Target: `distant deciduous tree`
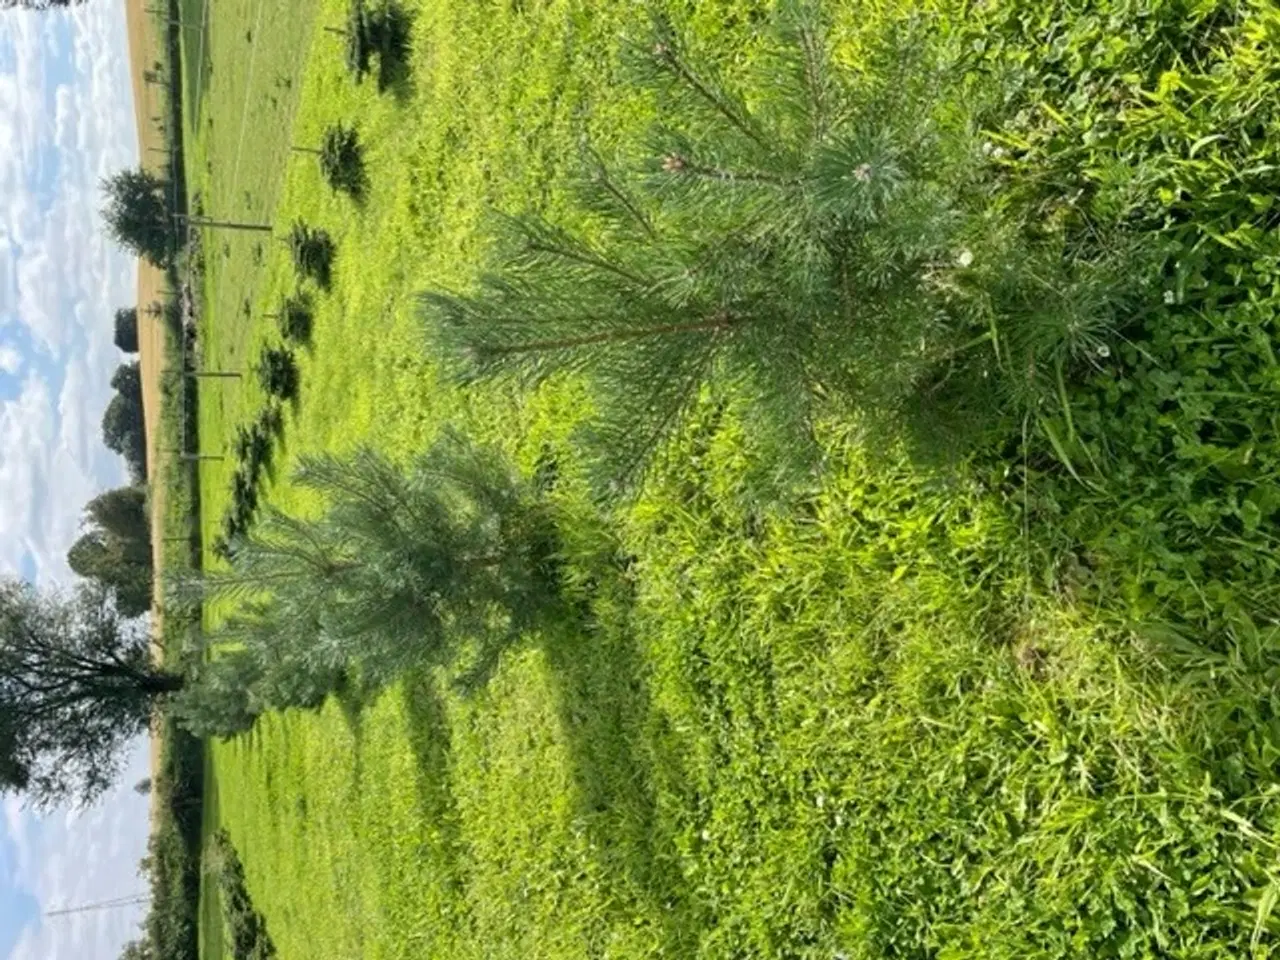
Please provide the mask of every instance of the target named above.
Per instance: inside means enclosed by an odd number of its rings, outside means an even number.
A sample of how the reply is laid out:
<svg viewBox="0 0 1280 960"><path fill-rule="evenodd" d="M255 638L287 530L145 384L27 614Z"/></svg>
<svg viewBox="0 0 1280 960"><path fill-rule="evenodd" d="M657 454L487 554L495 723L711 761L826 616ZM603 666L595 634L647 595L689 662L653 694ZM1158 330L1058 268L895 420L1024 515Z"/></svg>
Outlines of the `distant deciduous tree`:
<svg viewBox="0 0 1280 960"><path fill-rule="evenodd" d="M147 514L145 493L140 487L123 487L105 492L89 502L85 510L88 529L71 547L67 557L69 566L78 575L95 581L115 596L118 609L123 616L139 616L150 608L153 582L150 528Z"/></svg>
<svg viewBox="0 0 1280 960"><path fill-rule="evenodd" d="M84 584L71 593L40 592L24 581L0 580L0 789L23 794L43 808L70 801L91 802L116 780L125 746L147 727L155 701L182 688L183 678L153 666L146 627L123 618L108 595L93 584Z"/></svg>
<svg viewBox="0 0 1280 960"><path fill-rule="evenodd" d="M174 235L171 214L165 196L166 181L143 168L123 170L105 179L102 185L106 202L102 214L111 235L118 243L157 266L164 266L168 258L170 243Z"/></svg>
<svg viewBox="0 0 1280 960"><path fill-rule="evenodd" d="M116 311L114 318L114 342L118 349L126 353L137 353L139 348L138 329L138 312L136 308L123 308Z"/></svg>
<svg viewBox="0 0 1280 960"><path fill-rule="evenodd" d="M140 372L138 362L120 365L110 383L117 392L104 413L102 424L104 442L108 448L124 457L129 467L131 477L135 483L142 483L146 477L146 444Z"/></svg>
<svg viewBox="0 0 1280 960"><path fill-rule="evenodd" d="M149 941L145 937L126 944L120 955L119 960L156 960L156 955Z"/></svg>

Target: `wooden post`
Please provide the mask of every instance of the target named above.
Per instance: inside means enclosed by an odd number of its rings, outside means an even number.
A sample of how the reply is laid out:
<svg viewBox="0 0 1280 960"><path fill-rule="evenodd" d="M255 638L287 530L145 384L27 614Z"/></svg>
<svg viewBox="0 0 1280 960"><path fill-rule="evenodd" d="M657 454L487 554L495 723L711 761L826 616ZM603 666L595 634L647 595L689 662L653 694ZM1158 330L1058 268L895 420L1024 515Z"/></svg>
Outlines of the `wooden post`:
<svg viewBox="0 0 1280 960"><path fill-rule="evenodd" d="M204 216L187 216L187 221L190 225L210 228L262 232L270 232L275 228L270 224L251 223L219 220Z"/></svg>
<svg viewBox="0 0 1280 960"><path fill-rule="evenodd" d="M243 374L240 372L228 371L210 371L166 370L161 373L171 375L175 374L194 379L219 379L242 378Z"/></svg>
<svg viewBox="0 0 1280 960"><path fill-rule="evenodd" d="M220 461L226 459L224 454L211 454L187 453L174 449L165 449L160 451L168 455L174 455L185 461Z"/></svg>

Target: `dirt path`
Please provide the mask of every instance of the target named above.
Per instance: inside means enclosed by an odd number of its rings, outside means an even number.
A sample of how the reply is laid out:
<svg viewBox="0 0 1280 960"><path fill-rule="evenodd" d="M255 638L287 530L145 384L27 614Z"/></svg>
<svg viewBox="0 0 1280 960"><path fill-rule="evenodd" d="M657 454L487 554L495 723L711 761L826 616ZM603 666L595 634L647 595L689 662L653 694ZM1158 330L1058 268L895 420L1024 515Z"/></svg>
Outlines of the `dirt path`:
<svg viewBox="0 0 1280 960"><path fill-rule="evenodd" d="M137 286L138 328L145 426L148 444L148 470L156 593L152 612L153 636L153 655L160 656L159 640L162 627L159 600L163 551L164 485L157 482L160 453L158 443L160 430L161 374L164 363L164 328L160 317L151 315L145 310L151 303L161 301L166 284L164 273L144 261L139 261ZM162 40L153 17L145 11L148 0L125 0L125 7L140 158L144 166L162 173L164 154L158 151L166 144L153 118L163 115L162 89L145 81L144 74L158 58ZM151 770L154 778L159 766L160 737L153 735L151 739ZM155 813L155 796L153 792L152 817Z"/></svg>

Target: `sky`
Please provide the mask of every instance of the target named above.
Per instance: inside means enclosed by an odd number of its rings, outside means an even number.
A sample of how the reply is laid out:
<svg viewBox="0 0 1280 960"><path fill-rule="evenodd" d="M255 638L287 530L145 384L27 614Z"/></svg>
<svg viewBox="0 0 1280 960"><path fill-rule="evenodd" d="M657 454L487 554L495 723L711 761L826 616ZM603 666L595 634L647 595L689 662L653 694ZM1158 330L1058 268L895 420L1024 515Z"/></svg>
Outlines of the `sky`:
<svg viewBox="0 0 1280 960"><path fill-rule="evenodd" d="M101 178L138 161L122 0L90 0L68 12L0 11L0 575L19 575L43 585L68 581L65 552L78 533L82 506L95 492L125 481L124 464L101 443L99 424L110 393L109 378L122 357L111 344L113 311L135 301L136 264L108 241L99 217ZM134 744L121 786L91 810L35 815L14 798L5 798L0 823L0 960L115 960L123 943L135 936L143 908L40 919L42 911L146 890L136 868L146 849L147 803L131 786L147 774L146 742Z"/></svg>

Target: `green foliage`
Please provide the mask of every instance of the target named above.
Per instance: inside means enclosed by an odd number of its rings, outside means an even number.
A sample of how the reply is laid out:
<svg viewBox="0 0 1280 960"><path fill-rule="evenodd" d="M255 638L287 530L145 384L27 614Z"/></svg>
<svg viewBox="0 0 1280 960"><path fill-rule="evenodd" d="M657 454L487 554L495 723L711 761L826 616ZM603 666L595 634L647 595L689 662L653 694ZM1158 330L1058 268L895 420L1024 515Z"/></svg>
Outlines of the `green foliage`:
<svg viewBox="0 0 1280 960"><path fill-rule="evenodd" d="M336 248L328 232L319 228L313 228L300 221L293 226L288 241L295 269L301 277L312 279L323 289L328 289L332 283L332 263L336 252Z"/></svg>
<svg viewBox="0 0 1280 960"><path fill-rule="evenodd" d="M429 294L440 342L466 378L514 374L533 383L566 371L586 374L599 412L591 430L607 481L628 485L681 426L707 382L728 387L761 446L764 490L811 470L819 456L810 432L820 415L844 412L896 429L919 398L943 388L968 399L1001 389L1015 394L1032 373L1093 359L1123 301L1120 271L1103 255L1024 235L1014 218L998 216L989 206L999 187L982 161L967 100L978 95L930 40L933 22L895 24L867 40L862 71L840 70L826 19L817 4L784 7L748 79L734 85L689 53L686 40L660 17L649 40L633 47L634 70L660 103L659 121L647 140L651 158L640 170L620 175L593 157L579 201L598 218L590 232L565 229L536 216L505 220L498 265L469 295ZM1010 341L1024 345L1008 360Z"/></svg>
<svg viewBox="0 0 1280 960"><path fill-rule="evenodd" d="M158 716L153 734L160 739L159 761L152 786L152 827L141 871L149 883L151 899L143 927L145 936L141 942L155 959L198 960L197 910L201 879L201 831L204 779L204 750L201 742L177 727L167 709Z"/></svg>
<svg viewBox="0 0 1280 960"><path fill-rule="evenodd" d="M22 793L39 806L92 801L113 783L124 749L147 725L154 704L182 686L182 678L153 667L144 626L123 620L108 594L86 583L69 593L40 592L25 582L10 579L0 582L0 759L1 789Z"/></svg>
<svg viewBox="0 0 1280 960"><path fill-rule="evenodd" d="M275 947L267 931L264 917L255 909L246 887L243 867L226 831L218 831L210 840L208 854L218 886L229 943L231 960L269 960L276 955Z"/></svg>
<svg viewBox="0 0 1280 960"><path fill-rule="evenodd" d="M133 484L145 483L147 460L145 426L139 365L136 361L119 366L111 379L111 385L116 392L104 412L102 423L103 440L107 447L125 458Z"/></svg>
<svg viewBox="0 0 1280 960"><path fill-rule="evenodd" d="M821 488L787 514L744 510L737 495L756 448L732 405L700 401L635 503L602 521L579 503L582 460L564 438L594 402L571 381L533 393L440 387L401 304L427 282L467 289L483 209L533 209L595 242L604 225L561 189L583 125L603 153L638 141L659 104L621 80L615 38L633 27L625 5L414 3L432 74L403 108L334 78L338 55L328 37L300 56L278 30L280 71L300 67L298 128L319 131L336 116L359 116L373 182L367 215L331 220L334 200L319 179L279 176L290 127L266 106L270 76L246 99L244 60L221 63L211 109L209 194L230 210L249 182L268 219L332 223L336 241L361 257L318 305L314 390L298 413L291 453L376 441L397 456L417 449L445 417L512 452L527 471L546 444L559 467L557 532L572 549L604 527L624 538L630 563L572 559L564 576L590 607L587 630L560 624L507 651L482 697L457 697L440 672L411 673L353 717L343 696L317 712L264 716L251 736L213 745L220 821L232 830L281 953L307 957L422 956L675 957L1185 957L1224 960L1275 953L1273 633L1265 615L1218 630L1117 621L1116 594L1205 545L1224 557L1227 525L1212 524L1198 543L1172 511L1143 517L1138 493L1168 497L1179 450L1123 434L1108 455L1132 462L1135 472L1100 477L1079 439L1118 429L1112 416L1090 424L1091 395L1114 376L1127 339L1153 354L1198 351L1189 341L1152 349L1159 322L1195 323L1193 309L1162 312L1164 287L1096 329L1091 311L1007 338L1010 359L1028 342L1045 357L1027 389L1003 376L988 392L1017 411L1015 437L940 475L897 460L888 441L868 461L854 427L836 416L818 426L827 460ZM1147 104L1162 71L1219 55L1223 27L1260 14L1262 4L1000 2L937 25L1025 67L1033 80L1051 62L1065 92L980 107L1003 215L1089 264L1096 239L1069 211L1091 209L1097 189L1061 173L1104 178L1109 118ZM284 262L255 273L245 247L211 278L211 357L227 362L276 332L260 318L295 283ZM658 3L683 19L691 62L715 62L735 86L761 53L761 5L734 0ZM1185 402L1255 416L1269 406L1215 395L1251 391L1216 377L1143 406L1152 431L1178 432ZM829 4L842 69L861 70L863 35L880 31L897 5ZM1123 45L1143 91L1114 104L1088 71ZM214 27L241 31L246 17L307 18L311 5L230 1L214 11ZM1011 168L1020 148L999 135L1025 109L1025 127L1045 127L1054 153ZM250 400L234 396L201 412L209 450L221 450ZM1176 145L1161 168L1181 177L1220 140L1192 150L1173 117L1153 138ZM1253 343L1244 325L1217 324L1208 356L1217 372ZM270 502L307 517L321 505L285 478L270 488ZM262 147L233 165L244 104ZM206 524L216 525L230 486L213 465ZM1227 126L1231 149L1267 149L1268 133ZM1221 67L1237 89L1268 83L1273 71ZM1181 112L1231 110L1220 97L1177 101ZM1225 211L1242 198L1226 170L1215 196ZM1041 112L1042 101L1073 121L1059 130ZM958 375L919 400L941 404ZM252 318L235 312L248 290L257 290ZM1263 580L1237 568L1238 583L1253 593ZM1106 536L1143 536L1121 551ZM1195 481L1221 491L1216 468ZM1045 185L1045 208L1023 200ZM346 2L322 5L337 20Z"/></svg>
<svg viewBox="0 0 1280 960"><path fill-rule="evenodd" d="M263 352L256 368L259 382L263 390L270 396L286 400L296 397L299 386L299 373L296 360L292 351L282 347L270 347Z"/></svg>
<svg viewBox="0 0 1280 960"><path fill-rule="evenodd" d="M368 186L362 148L356 129L339 123L328 128L325 133L319 156L319 164L325 180L333 190L345 192L357 201L362 199Z"/></svg>
<svg viewBox="0 0 1280 960"><path fill-rule="evenodd" d="M41 11L45 10L66 8L74 5L79 0L5 0L4 4L0 4L0 9L16 8Z"/></svg>
<svg viewBox="0 0 1280 960"><path fill-rule="evenodd" d="M1143 18L1127 15L1120 4L1093 2L1083 5L1014 5L973 20L971 36L979 64L1004 78L1013 120L1000 133L1001 160L1017 200L1080 244L1118 225L1146 232L1163 255L1143 302L1086 383L1067 386L1058 402L1042 412L1027 455L1033 519L1053 531L1060 549L1078 554L1102 602L1121 605L1134 619L1173 620L1221 650L1227 631L1280 615L1275 544L1269 520L1280 507L1274 480L1280 468L1280 446L1270 412L1276 403L1275 312L1280 300L1280 251L1273 198L1280 186L1280 141L1269 132L1279 120L1275 11L1231 3L1153 3Z"/></svg>
<svg viewBox="0 0 1280 960"><path fill-rule="evenodd" d="M69 567L80 576L94 580L114 596L117 609L126 617L139 616L151 608L152 592L152 551L146 492L141 487L125 487L107 491L90 501L85 508L88 529L70 548L67 557Z"/></svg>
<svg viewBox="0 0 1280 960"><path fill-rule="evenodd" d="M373 70L373 60L377 59L377 90L382 93L407 76L412 22L405 8L394 0L375 0L375 4L367 4L362 0L352 0L348 13L346 37L346 61L348 70L358 84Z"/></svg>
<svg viewBox="0 0 1280 960"><path fill-rule="evenodd" d="M314 305L311 297L304 292L285 298L280 305L277 317L279 333L286 342L297 345L306 345L310 343L314 318Z"/></svg>
<svg viewBox="0 0 1280 960"><path fill-rule="evenodd" d="M166 181L143 168L123 170L103 180L102 186L106 203L102 214L112 238L126 249L162 268L168 261L175 234L169 207L165 194L168 187Z"/></svg>
<svg viewBox="0 0 1280 960"><path fill-rule="evenodd" d="M127 943L119 955L119 960L155 960L155 954L149 941L144 938Z"/></svg>
<svg viewBox="0 0 1280 960"><path fill-rule="evenodd" d="M265 475L271 470L274 457L274 445L283 432L283 414L279 406L273 403L264 408L250 426L237 428L233 445L236 467L232 479L231 502L223 518L223 530L212 546L213 554L227 560L230 555L230 544L248 532L256 514L259 503L259 487Z"/></svg>
<svg viewBox="0 0 1280 960"><path fill-rule="evenodd" d="M114 319L114 336L113 341L118 349L126 353L137 353L139 348L137 318L137 308L123 308L115 312Z"/></svg>
<svg viewBox="0 0 1280 960"><path fill-rule="evenodd" d="M316 707L350 675L364 688L377 689L411 666L450 659L459 637L480 639L479 670L485 670L502 643L528 629L556 598L552 540L546 512L495 453L468 445L448 434L404 472L367 449L346 460L323 456L304 460L293 481L322 497L328 507L321 518L307 521L268 509L251 535L231 544L229 572L204 577L205 596L242 600L243 608L209 641L222 649L201 669L200 681L185 696L180 708L194 733L227 735L238 732L268 708Z"/></svg>

